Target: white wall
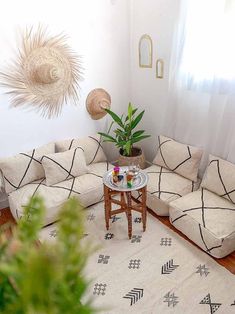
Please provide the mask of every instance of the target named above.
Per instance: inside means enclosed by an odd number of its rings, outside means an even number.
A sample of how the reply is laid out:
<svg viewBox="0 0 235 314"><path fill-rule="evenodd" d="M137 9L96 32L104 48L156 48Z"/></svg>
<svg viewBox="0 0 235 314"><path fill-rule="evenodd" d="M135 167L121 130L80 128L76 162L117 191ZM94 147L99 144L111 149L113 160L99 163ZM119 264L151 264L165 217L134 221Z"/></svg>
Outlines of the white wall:
<svg viewBox="0 0 235 314"><path fill-rule="evenodd" d="M93 133L97 130L102 130L107 123L107 119L97 121L91 120L85 108L85 99L91 89L99 87L105 88L110 94L112 98L112 110L122 111L122 106L126 106L129 100L129 67L130 63L129 42L129 1L123 0L49 0L34 1L30 0L8 0L3 3L1 8L0 31L0 70L9 59L14 57L14 51L17 47L16 34L20 28L41 23L48 26L50 34L57 34L62 31L70 36L69 42L72 48L79 54L83 56L84 80L81 84L81 93L80 102L77 107L71 105L65 106L60 117L50 120L41 117L35 112L15 108L9 109L9 97L3 94L4 89L0 88L0 158L33 148L48 142L64 138L76 137Z"/></svg>
<svg viewBox="0 0 235 314"><path fill-rule="evenodd" d="M145 114L143 118L142 126L148 133L152 135L150 139L145 140L140 144L144 149L147 159L152 160L157 150L156 142L156 137L161 131L161 126L163 121L165 106L168 95L168 74L171 52L172 38L178 10L179 6L179 0L131 0L131 98L132 102L145 110ZM153 68L139 68L138 47L140 37L146 33L151 36L153 43ZM165 72L164 79L156 79L155 65L158 58L162 58L164 61Z"/></svg>
<svg viewBox="0 0 235 314"><path fill-rule="evenodd" d="M75 107L71 105L65 106L60 117L55 119L49 120L42 118L36 113L14 108L9 110L9 97L3 94L4 89L0 89L0 157L11 155L54 140L85 135L107 127L107 118L97 121L91 120L85 108L85 99L90 90L97 87L104 87L112 95L112 109L120 113L125 111L129 99L135 105L146 110L142 125L153 137L142 142L147 158L151 160L156 150L156 135L160 133L168 91L168 74L172 37L179 4L179 0L70 0L64 1L47 0L35 1L25 0L19 1L9 0L4 3L4 8L0 23L0 69L10 58L14 58L14 50L17 46L15 38L18 30L27 25L37 25L39 22L48 26L49 31L53 34L63 31L70 36L69 42L72 48L83 56L83 65L85 69L84 80L81 84L81 96L79 105ZM138 64L138 47L139 39L143 33L149 34L153 41L153 69L140 68ZM163 58L165 65L165 74L164 79L156 79L155 64L157 58ZM113 159L116 149L107 149Z"/></svg>

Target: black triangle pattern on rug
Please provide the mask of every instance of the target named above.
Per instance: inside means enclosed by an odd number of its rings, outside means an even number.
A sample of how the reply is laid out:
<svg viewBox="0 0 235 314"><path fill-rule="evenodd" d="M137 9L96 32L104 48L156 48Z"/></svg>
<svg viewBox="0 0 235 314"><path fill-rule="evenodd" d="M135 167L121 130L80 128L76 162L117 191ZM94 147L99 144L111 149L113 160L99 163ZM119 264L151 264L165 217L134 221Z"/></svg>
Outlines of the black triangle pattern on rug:
<svg viewBox="0 0 235 314"><path fill-rule="evenodd" d="M173 264L173 259L170 260L162 266L161 270L161 274L171 274L178 266L179 268L179 265Z"/></svg>
<svg viewBox="0 0 235 314"><path fill-rule="evenodd" d="M210 293L198 304L206 304L210 305L210 310L211 314L215 313L219 308L222 304L220 303L212 303L211 300Z"/></svg>
<svg viewBox="0 0 235 314"><path fill-rule="evenodd" d="M130 299L131 302L130 305L131 306L137 302L137 301L143 297L143 293L144 289L138 288L133 288L131 291L126 294L123 298Z"/></svg>

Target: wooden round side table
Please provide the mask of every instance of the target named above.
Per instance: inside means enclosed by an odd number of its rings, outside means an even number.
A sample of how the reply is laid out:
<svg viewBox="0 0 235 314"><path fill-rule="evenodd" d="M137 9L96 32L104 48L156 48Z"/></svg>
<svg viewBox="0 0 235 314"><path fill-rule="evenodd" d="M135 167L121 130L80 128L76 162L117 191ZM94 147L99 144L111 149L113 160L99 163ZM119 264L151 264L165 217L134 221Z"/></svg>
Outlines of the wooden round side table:
<svg viewBox="0 0 235 314"><path fill-rule="evenodd" d="M106 229L109 230L109 219L114 215L125 212L127 217L128 225L128 235L130 240L132 236L132 210L139 212L142 216L143 227L143 231L147 230L146 229L146 198L148 177L147 174L142 171L137 175L133 182L133 186L130 188L127 187L126 179L121 186L117 186L113 183L112 178L112 170L108 170L103 177L104 195L105 209L105 213ZM133 191L139 191L141 196L140 198L136 199L132 194ZM124 174L129 169L126 167L120 167L120 173ZM120 208L112 210L112 204L120 205ZM117 195L120 195L120 200L112 197Z"/></svg>

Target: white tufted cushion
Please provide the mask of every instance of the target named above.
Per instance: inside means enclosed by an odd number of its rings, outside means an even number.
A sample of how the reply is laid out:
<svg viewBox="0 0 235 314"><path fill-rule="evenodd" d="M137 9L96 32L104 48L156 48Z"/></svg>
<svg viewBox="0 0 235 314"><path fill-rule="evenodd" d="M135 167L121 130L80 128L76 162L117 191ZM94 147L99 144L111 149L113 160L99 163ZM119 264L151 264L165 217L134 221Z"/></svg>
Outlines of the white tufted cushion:
<svg viewBox="0 0 235 314"><path fill-rule="evenodd" d="M87 137L60 141L56 143L56 150L57 152L61 152L75 148L79 146L83 148L86 161L87 165L89 165L93 163L102 162L106 161L107 159L103 150L101 143L101 139L100 135L96 134L96 135Z"/></svg>
<svg viewBox="0 0 235 314"><path fill-rule="evenodd" d="M38 179L45 177L44 169L41 164L41 157L45 154L50 154L55 152L55 143L50 143L43 146L32 150L25 153L21 153L15 156L10 157L6 158L0 160L0 168L3 174L4 180L4 184L6 193L9 193L13 191L18 189L23 186Z"/></svg>
<svg viewBox="0 0 235 314"><path fill-rule="evenodd" d="M103 163L99 163L89 166L91 172L72 179L61 182L51 186L47 186L44 179L39 180L32 182L17 190L9 194L9 199L10 209L14 218L18 221L23 214L23 208L28 202L31 196L35 195L37 193L43 197L47 211L46 212L44 225L54 222L57 218L57 214L60 208L69 197L77 197L81 201L82 205L86 207L103 200L103 174L113 166L105 162Z"/></svg>
<svg viewBox="0 0 235 314"><path fill-rule="evenodd" d="M155 165L153 165L143 171L148 174L147 195L147 206L159 215L162 216L169 216L169 202L181 197L186 194L192 192L198 188L199 184L187 179L168 169ZM137 196L136 192L134 196Z"/></svg>
<svg viewBox="0 0 235 314"><path fill-rule="evenodd" d="M205 251L215 257L220 258L230 254L235 248L235 205L223 198L205 189L202 189L186 195L170 203L170 207L169 211L170 215L170 220L172 224Z"/></svg>
<svg viewBox="0 0 235 314"><path fill-rule="evenodd" d="M199 166L203 151L199 148L180 143L170 138L160 135L158 138L159 145L157 154L152 163L162 166L171 170L190 180L196 182L198 173Z"/></svg>
<svg viewBox="0 0 235 314"><path fill-rule="evenodd" d="M82 147L78 147L64 152L45 155L41 158L43 168L44 168L46 179L46 183L48 186L73 178L80 176L87 173L87 168L85 158Z"/></svg>
<svg viewBox="0 0 235 314"><path fill-rule="evenodd" d="M214 156L210 155L209 160L209 164L205 172L202 182L201 186L229 200L235 204L235 165L227 161Z"/></svg>

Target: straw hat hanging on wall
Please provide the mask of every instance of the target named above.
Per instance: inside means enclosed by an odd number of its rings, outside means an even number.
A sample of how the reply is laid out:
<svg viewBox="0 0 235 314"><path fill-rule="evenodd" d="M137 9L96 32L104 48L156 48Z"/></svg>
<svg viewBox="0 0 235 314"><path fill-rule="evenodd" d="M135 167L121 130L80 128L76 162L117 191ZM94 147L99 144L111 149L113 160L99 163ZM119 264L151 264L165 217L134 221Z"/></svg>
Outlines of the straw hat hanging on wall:
<svg viewBox="0 0 235 314"><path fill-rule="evenodd" d="M111 105L111 98L107 91L101 88L95 88L97 89L93 89L88 95L86 101L86 106L87 110L90 115L92 119L97 120L102 118L108 113L103 109L109 109Z"/></svg>
<svg viewBox="0 0 235 314"><path fill-rule="evenodd" d="M80 57L74 53L66 43L67 36L61 34L52 37L48 36L46 29L39 26L35 32L32 28L24 32L21 39L22 43L15 61L12 65L7 68L5 72L0 72L0 84L9 90L7 93L11 95L11 105L15 107L22 106L29 106L37 111L43 116L49 118L58 116L61 112L63 104L69 101L75 104L78 104L78 95L79 81L82 79L81 74L81 68Z"/></svg>

